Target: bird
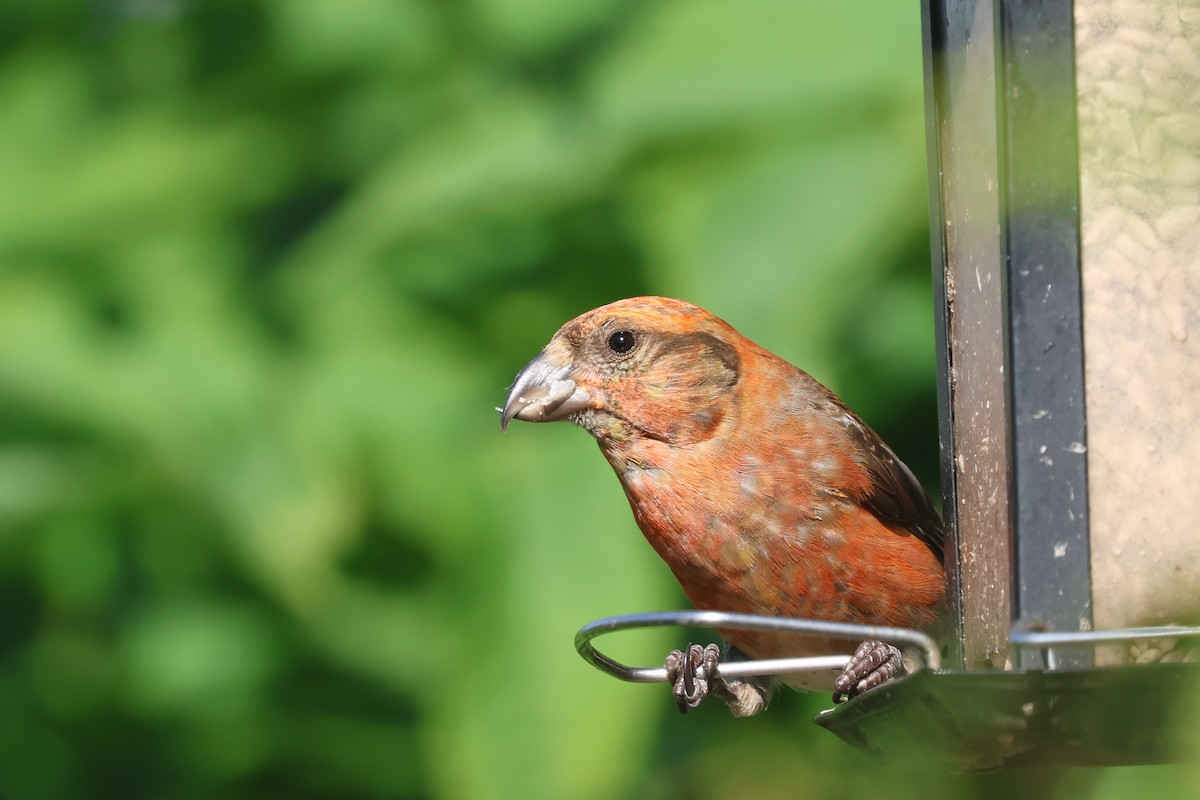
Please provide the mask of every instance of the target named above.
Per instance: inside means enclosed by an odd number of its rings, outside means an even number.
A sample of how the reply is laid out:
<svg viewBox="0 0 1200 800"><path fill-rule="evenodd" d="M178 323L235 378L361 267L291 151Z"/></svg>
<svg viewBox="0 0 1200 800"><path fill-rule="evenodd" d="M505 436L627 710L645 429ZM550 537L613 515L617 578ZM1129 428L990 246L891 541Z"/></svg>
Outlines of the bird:
<svg viewBox="0 0 1200 800"><path fill-rule="evenodd" d="M945 603L943 526L940 515L912 472L865 422L816 379L742 335L728 323L696 305L666 297L646 296L619 300L587 312L564 324L515 378L501 412L502 431L515 419L534 422L570 421L590 433L621 483L638 527L697 609L787 616L938 631ZM837 654L845 647L832 639L729 629L720 632L731 650L695 645L669 653L664 663L680 711L697 706L709 693L721 697L735 716L752 716L767 706L775 681L769 678L721 679L715 675L718 660ZM835 703L856 696L905 672L899 650L882 642L863 642L841 674L791 682L797 689L833 690Z"/></svg>

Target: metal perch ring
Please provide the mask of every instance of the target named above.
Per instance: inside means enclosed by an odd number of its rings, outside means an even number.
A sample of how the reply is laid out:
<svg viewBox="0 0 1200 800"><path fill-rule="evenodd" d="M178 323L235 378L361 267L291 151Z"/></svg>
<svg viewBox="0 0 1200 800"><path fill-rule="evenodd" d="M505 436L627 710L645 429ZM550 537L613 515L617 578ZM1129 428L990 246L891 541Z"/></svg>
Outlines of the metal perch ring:
<svg viewBox="0 0 1200 800"><path fill-rule="evenodd" d="M875 640L915 647L922 651L926 666L932 670L940 669L940 653L937 643L925 633L912 629L842 623L796 618L716 611L689 610L632 614L604 618L585 625L575 636L575 646L582 658L603 672L624 681L638 683L667 682L665 667L634 667L623 664L592 647L591 641L601 635L626 629L669 626L738 629L822 636L860 642ZM722 662L717 667L716 676L727 678L788 674L843 669L850 655L835 655Z"/></svg>

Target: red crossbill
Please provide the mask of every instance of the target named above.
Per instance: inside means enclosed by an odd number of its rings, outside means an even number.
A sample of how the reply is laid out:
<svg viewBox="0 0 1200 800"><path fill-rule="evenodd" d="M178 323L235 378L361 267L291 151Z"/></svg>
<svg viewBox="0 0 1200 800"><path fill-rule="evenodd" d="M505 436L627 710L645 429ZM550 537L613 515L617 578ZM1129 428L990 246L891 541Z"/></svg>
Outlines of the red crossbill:
<svg viewBox="0 0 1200 800"><path fill-rule="evenodd" d="M917 480L880 438L833 393L804 372L762 348L710 313L680 300L640 296L592 310L565 324L517 377L502 412L502 428L513 418L531 421L570 420L592 434L623 487L639 527L697 608L799 617L930 630L936 625L944 601L942 522ZM734 648L755 659L843 653L845 644L811 637L733 630L721 632ZM853 695L889 678L900 667L899 652L889 646L866 642L856 662L834 681L803 688L836 688L839 694ZM724 698L736 715L754 714L766 704L767 681L700 681L702 692L686 691L678 680L674 689L682 711L703 699L705 685ZM711 679L719 652L694 646L666 658L672 679L696 669Z"/></svg>

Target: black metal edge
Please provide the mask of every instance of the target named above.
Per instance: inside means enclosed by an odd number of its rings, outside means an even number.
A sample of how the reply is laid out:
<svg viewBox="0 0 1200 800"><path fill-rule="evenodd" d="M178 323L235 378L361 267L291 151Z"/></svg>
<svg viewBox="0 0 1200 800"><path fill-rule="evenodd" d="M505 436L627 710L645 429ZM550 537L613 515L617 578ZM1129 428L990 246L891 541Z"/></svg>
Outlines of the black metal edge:
<svg viewBox="0 0 1200 800"><path fill-rule="evenodd" d="M945 553L948 657L950 665L961 668L963 663L961 578L959 572L960 556L958 544L957 503L952 395L952 355L949 343L950 308L947 295L948 261L941 176L942 168L940 149L942 111L945 100L942 90L945 78L941 73L945 44L944 27L934 21L944 19L943 0L922 0L921 7L928 189L937 375L936 389L939 421L940 463L943 521L946 539Z"/></svg>
<svg viewBox="0 0 1200 800"><path fill-rule="evenodd" d="M1071 0L998 0L995 7L997 37L997 106L1002 238L1006 267L1002 275L1008 323L1006 337L1015 509L1013 597L1015 619L1035 621L1054 630L1088 630L1092 623L1086 448L1080 242L1078 140L1075 83L1073 5ZM1057 664L1063 668L1084 668L1093 661L1090 652L1063 652ZM1021 667L1035 669L1043 666L1036 650L1021 653Z"/></svg>

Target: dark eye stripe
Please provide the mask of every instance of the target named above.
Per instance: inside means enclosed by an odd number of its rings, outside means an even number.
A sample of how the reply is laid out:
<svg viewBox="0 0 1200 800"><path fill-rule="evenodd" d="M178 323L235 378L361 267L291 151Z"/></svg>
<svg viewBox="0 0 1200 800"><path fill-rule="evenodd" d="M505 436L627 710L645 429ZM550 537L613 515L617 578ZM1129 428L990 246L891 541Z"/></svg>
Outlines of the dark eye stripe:
<svg viewBox="0 0 1200 800"><path fill-rule="evenodd" d="M666 335L655 337L661 344L658 350L659 356L678 351L689 353L702 353L719 361L724 368L730 385L737 382L740 368L740 359L735 349L717 337L707 333L700 332L686 334Z"/></svg>

